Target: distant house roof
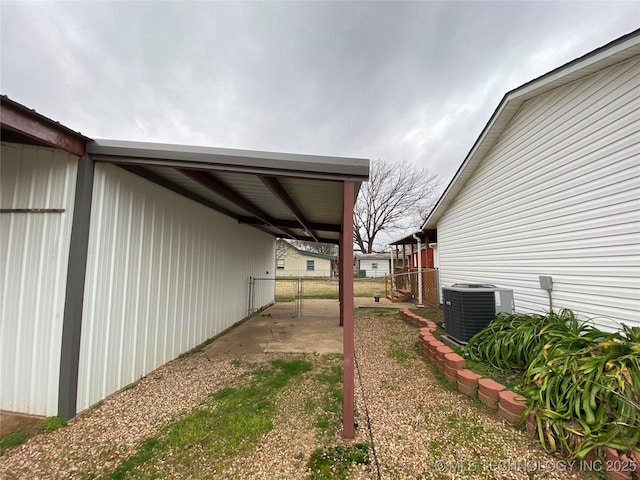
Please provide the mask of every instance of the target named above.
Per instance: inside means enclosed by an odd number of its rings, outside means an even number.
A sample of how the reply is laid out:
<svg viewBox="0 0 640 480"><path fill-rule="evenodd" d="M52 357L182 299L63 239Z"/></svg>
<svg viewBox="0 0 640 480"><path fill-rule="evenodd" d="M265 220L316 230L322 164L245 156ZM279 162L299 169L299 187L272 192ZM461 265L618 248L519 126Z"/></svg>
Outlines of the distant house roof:
<svg viewBox="0 0 640 480"><path fill-rule="evenodd" d="M610 43L561 66L506 93L460 167L424 223L422 229L437 228L438 220L474 173L487 153L493 147L525 101L556 88L584 78L612 65L619 63L640 54L640 28Z"/></svg>
<svg viewBox="0 0 640 480"><path fill-rule="evenodd" d="M301 249L282 239L278 240L290 248L296 250L300 254L306 256L324 259L333 261L337 260L337 256L335 256L314 252Z"/></svg>
<svg viewBox="0 0 640 480"><path fill-rule="evenodd" d="M384 253L356 253L355 257L358 259L362 260L375 259L390 259L392 255L388 252Z"/></svg>
<svg viewBox="0 0 640 480"><path fill-rule="evenodd" d="M432 243L437 241L437 233L435 229L430 229L428 230L420 230L409 234L399 239L389 243L389 245L394 246L415 244L417 242L413 237L414 234L420 238L423 243L428 235L429 241Z"/></svg>

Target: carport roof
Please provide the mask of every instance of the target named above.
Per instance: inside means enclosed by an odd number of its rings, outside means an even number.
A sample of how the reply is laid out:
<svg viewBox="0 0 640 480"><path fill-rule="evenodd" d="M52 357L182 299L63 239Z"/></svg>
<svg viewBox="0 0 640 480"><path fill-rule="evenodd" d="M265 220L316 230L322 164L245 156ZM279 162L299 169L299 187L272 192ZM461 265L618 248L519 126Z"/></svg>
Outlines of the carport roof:
<svg viewBox="0 0 640 480"><path fill-rule="evenodd" d="M115 164L204 205L277 237L333 243L338 243L343 219L344 181L354 181L354 203L362 182L369 179L369 159L293 154L182 145L110 140L93 140L3 95L0 96L2 140L12 142L54 147L81 156L89 154L93 161Z"/></svg>
<svg viewBox="0 0 640 480"><path fill-rule="evenodd" d="M362 181L369 180L369 159L292 154L182 145L109 140L94 140L87 143L87 152L94 161L112 163L242 222L278 237L333 243L338 243L343 219L343 198L344 180L354 181L354 203Z"/></svg>

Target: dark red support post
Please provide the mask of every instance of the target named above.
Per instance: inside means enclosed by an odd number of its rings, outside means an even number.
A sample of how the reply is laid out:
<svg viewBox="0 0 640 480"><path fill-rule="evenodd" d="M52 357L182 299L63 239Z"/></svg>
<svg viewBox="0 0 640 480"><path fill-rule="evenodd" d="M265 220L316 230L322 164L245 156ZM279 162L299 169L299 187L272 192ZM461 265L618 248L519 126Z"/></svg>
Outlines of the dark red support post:
<svg viewBox="0 0 640 480"><path fill-rule="evenodd" d="M343 279L343 271L344 273L343 264L343 242L342 240L343 234L341 229L341 234L339 243L338 262L339 293L339 306L340 312L339 325L343 327L343 307L344 303L343 300L344 296Z"/></svg>
<svg viewBox="0 0 640 480"><path fill-rule="evenodd" d="M343 198L343 214L342 229L340 239L340 297L341 301L340 308L341 323L343 327L343 439L355 439L354 412L354 307L353 264L353 224L354 202L354 182L345 180Z"/></svg>

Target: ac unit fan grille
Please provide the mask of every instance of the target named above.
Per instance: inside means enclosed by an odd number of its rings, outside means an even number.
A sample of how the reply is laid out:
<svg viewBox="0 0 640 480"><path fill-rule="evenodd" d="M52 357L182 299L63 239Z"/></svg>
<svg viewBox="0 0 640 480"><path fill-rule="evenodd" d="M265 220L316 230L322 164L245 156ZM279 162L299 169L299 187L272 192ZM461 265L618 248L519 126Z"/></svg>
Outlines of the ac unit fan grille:
<svg viewBox="0 0 640 480"><path fill-rule="evenodd" d="M443 289L444 305L444 316L445 330L448 336L461 343L466 343L477 333L487 326L496 317L495 308L495 297L493 292L463 291L459 291Z"/></svg>

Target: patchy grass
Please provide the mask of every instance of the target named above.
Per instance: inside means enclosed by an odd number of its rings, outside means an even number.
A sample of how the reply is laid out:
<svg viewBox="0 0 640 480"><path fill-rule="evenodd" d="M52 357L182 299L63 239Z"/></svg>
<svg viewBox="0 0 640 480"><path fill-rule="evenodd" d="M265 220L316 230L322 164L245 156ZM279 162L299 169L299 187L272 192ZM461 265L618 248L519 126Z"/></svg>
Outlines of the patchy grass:
<svg viewBox="0 0 640 480"><path fill-rule="evenodd" d="M411 360L412 356L405 348L396 345L392 345L387 351L387 357L394 359L398 364L405 366Z"/></svg>
<svg viewBox="0 0 640 480"><path fill-rule="evenodd" d="M139 384L140 380L137 380L123 387L120 391L122 392L130 390L134 388Z"/></svg>
<svg viewBox="0 0 640 480"><path fill-rule="evenodd" d="M462 445L467 445L482 439L486 436L487 432L485 428L480 423L478 415L464 415L457 412L453 412L448 415L445 422L447 427L451 433L451 439L455 444Z"/></svg>
<svg viewBox="0 0 640 480"><path fill-rule="evenodd" d="M262 436L273 428L272 420L276 411L276 394L291 381L312 369L312 364L304 359L291 360L273 360L268 364L260 366L249 373L249 382L242 386L226 388L210 396L197 408L168 426L157 436L147 438L139 444L135 453L120 463L114 470L103 477L114 480L125 478L162 478L167 476L198 475L198 464L216 465L215 470L219 471L233 458L255 447Z"/></svg>
<svg viewBox="0 0 640 480"><path fill-rule="evenodd" d="M51 416L53 417L48 417L44 420L40 426L40 430L44 432L48 432L56 430L63 427L67 425L67 421L60 417L56 416Z"/></svg>
<svg viewBox="0 0 640 480"><path fill-rule="evenodd" d="M317 429L317 436L321 439L329 439L333 438L340 425L343 400L342 382L343 376L342 357L338 355L333 355L328 358L329 362L320 373L316 374L315 379L320 384L322 393L315 400L311 399L309 406L315 405L315 408L310 411L315 411L314 427Z"/></svg>
<svg viewBox="0 0 640 480"><path fill-rule="evenodd" d="M26 433L22 432L15 432L8 435L0 439L0 457L8 449L15 446L22 444L29 437Z"/></svg>
<svg viewBox="0 0 640 480"><path fill-rule="evenodd" d="M380 380L380 388L384 390L391 391L398 391L402 388L400 386L396 384L385 379Z"/></svg>
<svg viewBox="0 0 640 480"><path fill-rule="evenodd" d="M365 443L358 443L351 445L338 445L333 447L323 448L319 448L314 451L307 463L307 467L311 472L306 478L310 480L335 479L343 480L347 478L349 471L353 464L363 464L367 465L370 463L369 454L369 445Z"/></svg>
<svg viewBox="0 0 640 480"><path fill-rule="evenodd" d="M23 443L28 439L42 432L40 427L43 421L42 417L38 417L29 415L11 414L7 411L0 414L0 423L2 435L0 437L0 457L11 448Z"/></svg>

